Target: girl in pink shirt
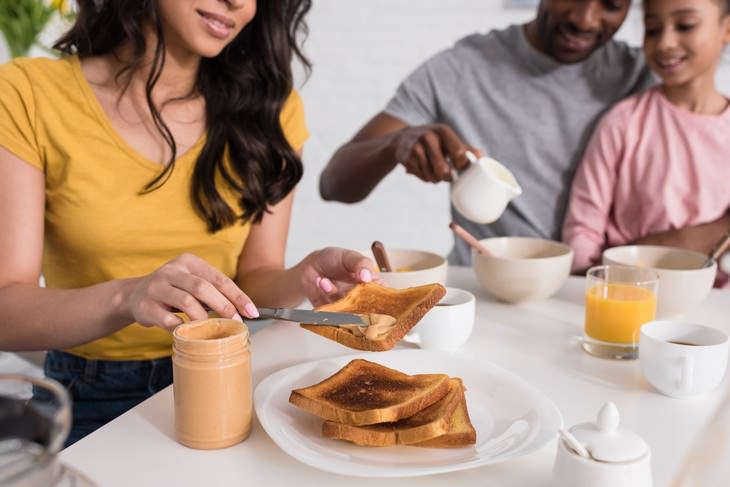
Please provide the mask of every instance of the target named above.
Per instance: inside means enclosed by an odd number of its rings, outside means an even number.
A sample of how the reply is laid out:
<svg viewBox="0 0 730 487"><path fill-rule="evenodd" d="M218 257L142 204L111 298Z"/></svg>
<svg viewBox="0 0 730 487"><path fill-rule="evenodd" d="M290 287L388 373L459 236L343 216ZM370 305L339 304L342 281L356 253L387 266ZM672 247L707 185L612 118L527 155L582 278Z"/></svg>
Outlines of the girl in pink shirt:
<svg viewBox="0 0 730 487"><path fill-rule="evenodd" d="M669 244L707 251L712 242L730 228L730 101L715 87L715 73L726 44L730 42L730 0L644 0L645 26L644 51L649 65L662 79L661 85L618 102L599 122L576 174L563 229L563 239L575 250L574 271L582 271L600 261L603 249L632 242Z"/></svg>

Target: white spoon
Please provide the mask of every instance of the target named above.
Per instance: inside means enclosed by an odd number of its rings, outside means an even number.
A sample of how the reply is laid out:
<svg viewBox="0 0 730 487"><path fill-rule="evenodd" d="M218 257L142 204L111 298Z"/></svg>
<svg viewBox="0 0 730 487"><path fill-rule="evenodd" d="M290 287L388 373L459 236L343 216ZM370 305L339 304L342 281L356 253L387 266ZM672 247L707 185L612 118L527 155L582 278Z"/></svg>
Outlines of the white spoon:
<svg viewBox="0 0 730 487"><path fill-rule="evenodd" d="M593 458L591 454L579 440L567 430L562 428L558 430L560 436L565 442L574 452L580 456L589 459Z"/></svg>
<svg viewBox="0 0 730 487"><path fill-rule="evenodd" d="M709 253L708 257L703 266L704 267L710 267L712 264L712 262L718 260L725 251L730 244L730 230L715 244Z"/></svg>

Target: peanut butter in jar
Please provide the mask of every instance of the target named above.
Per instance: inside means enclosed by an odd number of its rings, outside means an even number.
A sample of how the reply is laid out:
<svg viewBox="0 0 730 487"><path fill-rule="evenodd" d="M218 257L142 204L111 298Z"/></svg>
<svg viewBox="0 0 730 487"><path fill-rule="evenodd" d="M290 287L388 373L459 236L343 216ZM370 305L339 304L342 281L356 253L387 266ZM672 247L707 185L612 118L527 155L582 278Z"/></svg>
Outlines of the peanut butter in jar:
<svg viewBox="0 0 730 487"><path fill-rule="evenodd" d="M187 323L179 326L173 331L173 383L175 414L175 432L177 441L186 446L197 449L217 449L233 445L244 440L250 432L252 419L252 385L248 329L245 324L234 320L214 318Z"/></svg>

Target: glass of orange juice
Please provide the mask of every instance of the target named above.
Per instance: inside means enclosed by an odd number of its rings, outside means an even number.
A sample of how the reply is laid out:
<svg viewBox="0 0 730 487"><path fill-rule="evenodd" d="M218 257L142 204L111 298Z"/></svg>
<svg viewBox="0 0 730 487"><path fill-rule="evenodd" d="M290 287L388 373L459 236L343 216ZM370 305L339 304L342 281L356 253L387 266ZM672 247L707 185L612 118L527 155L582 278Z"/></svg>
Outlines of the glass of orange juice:
<svg viewBox="0 0 730 487"><path fill-rule="evenodd" d="M639 332L641 325L655 319L659 276L652 269L630 266L605 265L590 268L587 272L585 306L585 322L583 348L588 352L599 357L617 359L634 359L638 358Z"/></svg>

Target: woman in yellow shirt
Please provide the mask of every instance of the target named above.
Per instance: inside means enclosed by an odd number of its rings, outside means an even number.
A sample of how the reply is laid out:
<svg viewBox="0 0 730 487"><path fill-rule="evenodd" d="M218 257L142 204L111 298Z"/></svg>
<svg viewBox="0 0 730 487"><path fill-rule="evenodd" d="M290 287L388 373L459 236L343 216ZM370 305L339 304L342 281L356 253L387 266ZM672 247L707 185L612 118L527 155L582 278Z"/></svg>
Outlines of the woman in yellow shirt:
<svg viewBox="0 0 730 487"><path fill-rule="evenodd" d="M314 305L334 299L356 282L371 280L370 261L356 252L333 248L316 251L288 270L283 263L294 188L302 174L301 149L307 136L301 100L293 89L291 62L295 56L308 66L296 42L311 0L260 2L253 0L81 0L76 24L55 45L67 55L60 59L19 59L0 68L0 350L50 349L45 366L46 374L66 384L74 400L74 425L69 444L171 383L171 329L182 322L178 309L194 320L207 317L206 307L225 317L257 317L257 306L295 306L307 297ZM47 285L38 286L41 273Z"/></svg>

